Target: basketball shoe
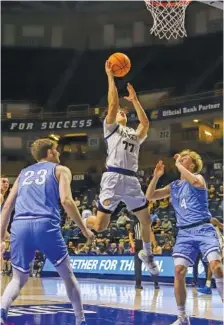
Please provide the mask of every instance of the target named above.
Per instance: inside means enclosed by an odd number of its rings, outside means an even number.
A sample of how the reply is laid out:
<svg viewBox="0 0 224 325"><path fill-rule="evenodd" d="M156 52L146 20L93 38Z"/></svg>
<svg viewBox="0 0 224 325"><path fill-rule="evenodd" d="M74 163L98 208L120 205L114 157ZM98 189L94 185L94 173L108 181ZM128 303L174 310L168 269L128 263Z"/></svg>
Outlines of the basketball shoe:
<svg viewBox="0 0 224 325"><path fill-rule="evenodd" d="M170 325L188 325L192 324L190 322L190 318L187 316L183 317L180 317L173 323Z"/></svg>
<svg viewBox="0 0 224 325"><path fill-rule="evenodd" d="M200 293L210 295L212 294L212 291L210 287L204 286L206 287L200 288L199 288L196 290Z"/></svg>
<svg viewBox="0 0 224 325"><path fill-rule="evenodd" d="M141 250L138 255L139 259L143 262L149 271L152 275L157 275L159 274L159 270L156 263L155 263L153 255L147 255L144 250Z"/></svg>

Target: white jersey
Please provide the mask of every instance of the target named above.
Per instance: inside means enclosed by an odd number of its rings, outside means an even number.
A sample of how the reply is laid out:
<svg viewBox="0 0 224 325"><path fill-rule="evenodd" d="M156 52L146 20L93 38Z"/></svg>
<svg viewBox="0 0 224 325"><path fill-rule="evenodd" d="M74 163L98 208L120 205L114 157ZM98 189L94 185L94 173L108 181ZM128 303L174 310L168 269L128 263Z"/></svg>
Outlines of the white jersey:
<svg viewBox="0 0 224 325"><path fill-rule="evenodd" d="M107 141L108 146L107 153L108 154L106 162L106 167L114 167L121 168L137 172L138 168L138 162L140 146L147 137L146 135L143 139L139 139L137 135L137 131L131 128L121 125L117 123L109 124L106 123L106 120L104 120L104 137Z"/></svg>

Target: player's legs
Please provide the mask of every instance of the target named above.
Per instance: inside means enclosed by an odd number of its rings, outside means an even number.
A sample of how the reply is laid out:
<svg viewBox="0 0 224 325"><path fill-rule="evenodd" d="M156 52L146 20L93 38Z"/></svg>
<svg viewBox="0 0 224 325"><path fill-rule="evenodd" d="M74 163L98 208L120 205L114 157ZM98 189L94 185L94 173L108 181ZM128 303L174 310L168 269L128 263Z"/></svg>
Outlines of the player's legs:
<svg viewBox="0 0 224 325"><path fill-rule="evenodd" d="M88 216L86 219L86 226L90 229L92 229L96 231L96 232L100 232L103 231L108 228L110 221L110 219L111 213L102 212L98 210L97 212L97 216Z"/></svg>
<svg viewBox="0 0 224 325"><path fill-rule="evenodd" d="M194 241L195 235L190 228L185 230L179 230L175 245L173 249L173 254L175 269L175 282L174 286L175 290L175 296L177 305L178 313L178 320L173 324L177 325L181 325L190 324L189 318L186 315L186 284L185 279L187 270L189 266L193 266L196 259L199 251L197 247L197 243Z"/></svg>
<svg viewBox="0 0 224 325"><path fill-rule="evenodd" d="M214 227L211 224L207 224L202 227L201 227L199 235L197 237L199 247L202 254L203 258L204 261L208 261L212 272L215 278L217 290L223 302L223 270L221 261L222 259L220 246L216 231Z"/></svg>
<svg viewBox="0 0 224 325"><path fill-rule="evenodd" d="M80 291L78 285L78 283L73 273L70 263L69 257L67 256L65 260L58 266L56 268L59 274L60 275L64 282L68 298L69 298L72 304L76 318L76 325L85 325L85 319L81 297Z"/></svg>
<svg viewBox="0 0 224 325"><path fill-rule="evenodd" d="M117 173L107 172L103 174L100 185L101 189L99 197L97 216L89 216L87 217L83 216L84 222L86 222L86 226L91 229L95 230L96 232L100 232L106 230L109 225L110 221L110 217L113 212L116 208L121 200L121 187L123 187L123 182L122 177L124 176Z"/></svg>
<svg viewBox="0 0 224 325"><path fill-rule="evenodd" d="M123 175L119 175L118 173L110 172L105 172L102 177L101 183L100 185L101 189L99 197L98 206L97 216L83 216L83 218L86 223L87 227L94 230L98 232L104 231L108 226L110 222L110 217L118 205L122 198L121 193L122 193L121 189L123 188Z"/></svg>
<svg viewBox="0 0 224 325"><path fill-rule="evenodd" d="M140 223L141 229L141 233L143 244L143 249L151 254L152 250L151 250L150 232L151 224L150 216L148 210L148 206L143 209L139 211L133 211L138 219ZM149 243L150 245L148 245Z"/></svg>
<svg viewBox="0 0 224 325"><path fill-rule="evenodd" d="M211 271L211 274L213 274L215 278L217 290L222 300L223 301L224 301L223 290L223 269L221 261L221 256L219 251L216 251L209 253L207 257Z"/></svg>
<svg viewBox="0 0 224 325"><path fill-rule="evenodd" d="M143 245L143 249L139 253L139 257L146 266L152 275L159 275L159 270L156 263L155 263L153 258L151 245L150 236L151 224L150 215L148 211L148 202L143 193L141 189L141 186L137 178L135 177L124 176L124 182L125 192L122 199L126 204L129 211L133 211L140 223L141 234Z"/></svg>
<svg viewBox="0 0 224 325"><path fill-rule="evenodd" d="M206 286L210 288L211 286L212 276L212 272L209 264L208 267L206 282Z"/></svg>
<svg viewBox="0 0 224 325"><path fill-rule="evenodd" d="M13 274L12 279L6 288L3 294L1 304L1 320L3 325L6 320L7 314L9 308L12 303L17 297L20 291L25 284L28 278L29 274L29 265L33 258L35 250L34 244L32 236L32 230L29 221L25 220L17 220L12 223L10 242L11 248L11 263L13 267Z"/></svg>
<svg viewBox="0 0 224 325"><path fill-rule="evenodd" d="M138 211L134 210L133 211L138 219L140 223L142 240L143 244L143 248L144 249L139 252L139 257L147 267L152 275L158 275L159 271L157 265L153 259L152 250L150 239L150 232L151 226L150 219L148 211L148 207L144 207L149 205L148 204L147 202L142 210L138 209Z"/></svg>
<svg viewBox="0 0 224 325"><path fill-rule="evenodd" d="M186 279L185 281L187 270L188 269L190 262L185 259L181 257L177 258L174 259L175 270L174 289L178 312L178 320L173 324L190 324L189 319L186 315L186 300L187 296L186 289Z"/></svg>
<svg viewBox="0 0 224 325"><path fill-rule="evenodd" d="M11 280L7 286L3 294L1 301L1 323L2 325L6 321L8 310L14 300L18 297L19 293L27 281L29 276L29 273L24 273L20 271L17 269L13 268L13 276Z"/></svg>
<svg viewBox="0 0 224 325"><path fill-rule="evenodd" d="M67 249L65 242L62 236L59 223L57 221L53 221L49 219L44 220L39 220L35 225L34 221L35 236L35 240L37 248L46 255L46 256L55 267L60 275L64 281L68 297L69 297L73 306L76 317L76 325L86 325L85 321L82 303L81 298L76 279L75 278L71 267Z"/></svg>

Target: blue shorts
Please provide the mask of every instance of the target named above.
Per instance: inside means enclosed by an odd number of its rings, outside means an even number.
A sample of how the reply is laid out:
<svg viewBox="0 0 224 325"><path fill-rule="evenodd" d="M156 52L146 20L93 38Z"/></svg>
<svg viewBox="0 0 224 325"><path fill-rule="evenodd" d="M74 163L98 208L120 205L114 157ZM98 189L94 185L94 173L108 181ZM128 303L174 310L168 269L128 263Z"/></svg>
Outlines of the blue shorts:
<svg viewBox="0 0 224 325"><path fill-rule="evenodd" d="M51 262L56 267L67 257L68 253L67 248L61 233L60 226L58 222L47 218L39 219L22 219L13 221L11 228L10 244L11 246L11 263L14 268L24 273L29 273L30 269L30 264L34 257L36 249L37 250L41 251Z"/></svg>
<svg viewBox="0 0 224 325"><path fill-rule="evenodd" d="M209 224L205 224L192 228L179 230L175 245L173 249L173 257L176 258L178 257L186 259L190 264L192 267L199 252L200 254L201 252L203 261L207 262L207 257L210 252L216 251L220 251L220 246L216 231L213 225Z"/></svg>

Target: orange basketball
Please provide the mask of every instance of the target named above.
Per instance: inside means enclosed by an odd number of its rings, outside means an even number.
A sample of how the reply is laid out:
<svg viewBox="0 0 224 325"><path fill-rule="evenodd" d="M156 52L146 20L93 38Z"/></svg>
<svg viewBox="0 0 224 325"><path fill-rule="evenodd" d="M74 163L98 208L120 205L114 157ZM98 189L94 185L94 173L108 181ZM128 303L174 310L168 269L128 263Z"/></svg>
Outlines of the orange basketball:
<svg viewBox="0 0 224 325"><path fill-rule="evenodd" d="M113 70L114 76L118 77L122 77L124 76L130 71L131 65L130 58L129 60L128 56L122 53L115 53L111 55L108 60L113 64Z"/></svg>

